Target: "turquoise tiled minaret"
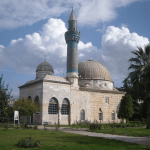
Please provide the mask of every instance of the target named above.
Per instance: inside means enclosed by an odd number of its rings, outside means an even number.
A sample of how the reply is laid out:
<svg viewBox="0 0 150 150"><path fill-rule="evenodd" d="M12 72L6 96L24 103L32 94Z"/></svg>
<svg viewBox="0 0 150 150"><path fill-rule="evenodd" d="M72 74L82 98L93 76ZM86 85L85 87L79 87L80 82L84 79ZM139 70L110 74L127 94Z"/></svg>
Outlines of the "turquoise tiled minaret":
<svg viewBox="0 0 150 150"><path fill-rule="evenodd" d="M67 45L67 74L70 73L77 73L78 75L78 44L80 37L80 33L81 32L77 31L77 23L74 13L73 8L68 22L68 30L65 34L65 38Z"/></svg>

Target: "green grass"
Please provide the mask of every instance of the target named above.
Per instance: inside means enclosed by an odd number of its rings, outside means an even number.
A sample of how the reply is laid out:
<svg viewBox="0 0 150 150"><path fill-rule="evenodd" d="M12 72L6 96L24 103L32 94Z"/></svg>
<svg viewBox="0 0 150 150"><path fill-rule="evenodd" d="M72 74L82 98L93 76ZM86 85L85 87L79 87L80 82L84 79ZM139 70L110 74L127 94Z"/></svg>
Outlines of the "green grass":
<svg viewBox="0 0 150 150"><path fill-rule="evenodd" d="M85 126L80 125L82 126L79 125L59 125L60 128L61 127L74 128L88 128ZM58 125L46 125L46 127L57 127Z"/></svg>
<svg viewBox="0 0 150 150"><path fill-rule="evenodd" d="M100 150L142 150L150 148L150 146L146 146L142 145L127 143L115 140L106 139L97 137L91 137L73 134L66 133L58 131L53 131L45 130L47 131L42 130L38 130L18 129L7 129L9 130L0 129L0 150L20 150L25 148L18 148L16 145L17 141L22 138L32 136L34 140L41 140L42 147L40 148L34 148L34 150L38 149L47 150Z"/></svg>
<svg viewBox="0 0 150 150"><path fill-rule="evenodd" d="M137 136L149 136L150 138L150 129L142 128L107 128L109 129L94 130L89 130L91 131L103 133L107 133L121 135Z"/></svg>

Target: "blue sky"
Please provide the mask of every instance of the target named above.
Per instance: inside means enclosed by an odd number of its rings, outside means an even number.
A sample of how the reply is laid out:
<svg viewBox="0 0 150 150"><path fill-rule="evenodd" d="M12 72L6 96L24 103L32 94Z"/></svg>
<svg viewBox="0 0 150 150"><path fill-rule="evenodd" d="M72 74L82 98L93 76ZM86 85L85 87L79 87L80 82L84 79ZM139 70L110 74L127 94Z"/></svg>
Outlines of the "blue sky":
<svg viewBox="0 0 150 150"><path fill-rule="evenodd" d="M5 83L9 83L9 88L13 88L12 93L17 98L19 94L18 86L22 85L27 81L35 79L35 71L38 65L43 62L45 58L54 68L55 75L62 76L66 71L66 55L67 47L65 43L64 34L68 27L68 21L71 11L73 5L78 24L78 29L81 33L81 37L79 45L79 63L90 58L101 63L109 70L115 85L118 87L122 86L122 82L128 74L129 58L133 56L131 53L138 46L144 47L144 45L149 44L150 34L150 8L149 10L150 0L86 0L82 1L78 0L73 1L69 0L64 1L62 0L32 0L34 1L26 0L2 0L0 3L0 74L3 74L3 79Z"/></svg>

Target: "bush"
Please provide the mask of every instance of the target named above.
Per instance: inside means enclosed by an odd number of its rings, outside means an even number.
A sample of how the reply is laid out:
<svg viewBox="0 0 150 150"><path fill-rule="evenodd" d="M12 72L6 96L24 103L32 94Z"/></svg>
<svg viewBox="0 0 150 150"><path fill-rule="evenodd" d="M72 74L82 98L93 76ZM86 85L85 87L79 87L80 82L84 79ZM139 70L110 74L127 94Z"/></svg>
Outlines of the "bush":
<svg viewBox="0 0 150 150"><path fill-rule="evenodd" d="M19 140L17 144L18 147L27 148L35 148L35 147L39 148L41 145L41 141L33 141L33 138L31 137L27 137L27 138Z"/></svg>
<svg viewBox="0 0 150 150"><path fill-rule="evenodd" d="M91 123L89 127L89 129L96 129L101 130L102 128L102 124L92 123Z"/></svg>
<svg viewBox="0 0 150 150"><path fill-rule="evenodd" d="M83 120L85 121L81 121L77 122L77 121L72 124L71 126L73 127L80 128L80 127L83 128L89 128L90 126L90 124L91 122L87 120Z"/></svg>
<svg viewBox="0 0 150 150"><path fill-rule="evenodd" d="M38 125L34 125L33 128L35 130L39 129L38 128Z"/></svg>
<svg viewBox="0 0 150 150"><path fill-rule="evenodd" d="M21 128L28 128L28 126L26 122L24 120L20 125Z"/></svg>
<svg viewBox="0 0 150 150"><path fill-rule="evenodd" d="M7 130L10 126L7 122L5 125L4 123L4 128Z"/></svg>

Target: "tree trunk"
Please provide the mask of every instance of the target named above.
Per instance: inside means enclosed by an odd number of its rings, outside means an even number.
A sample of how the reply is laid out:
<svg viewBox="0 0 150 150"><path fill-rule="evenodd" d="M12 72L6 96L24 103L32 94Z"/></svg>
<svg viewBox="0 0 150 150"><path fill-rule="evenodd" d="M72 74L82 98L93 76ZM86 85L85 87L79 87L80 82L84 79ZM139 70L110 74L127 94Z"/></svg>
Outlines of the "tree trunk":
<svg viewBox="0 0 150 150"><path fill-rule="evenodd" d="M147 125L146 129L150 129L150 98L148 98L147 101Z"/></svg>

